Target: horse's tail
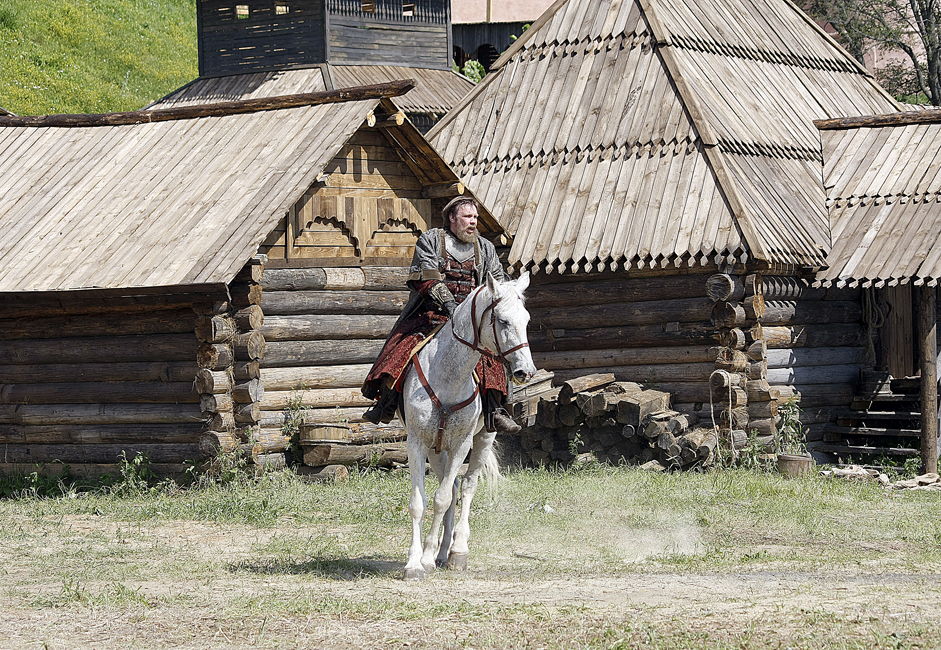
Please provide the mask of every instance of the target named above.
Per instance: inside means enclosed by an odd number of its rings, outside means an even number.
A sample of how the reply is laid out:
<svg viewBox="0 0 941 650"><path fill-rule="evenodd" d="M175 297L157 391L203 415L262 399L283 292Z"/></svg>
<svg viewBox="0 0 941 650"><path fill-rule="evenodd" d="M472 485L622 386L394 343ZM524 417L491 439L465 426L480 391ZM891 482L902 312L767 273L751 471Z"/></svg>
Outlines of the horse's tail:
<svg viewBox="0 0 941 650"><path fill-rule="evenodd" d="M481 478L485 479L487 497L492 503L496 502L500 489L501 482L505 479L500 470L499 449L495 440L481 457Z"/></svg>

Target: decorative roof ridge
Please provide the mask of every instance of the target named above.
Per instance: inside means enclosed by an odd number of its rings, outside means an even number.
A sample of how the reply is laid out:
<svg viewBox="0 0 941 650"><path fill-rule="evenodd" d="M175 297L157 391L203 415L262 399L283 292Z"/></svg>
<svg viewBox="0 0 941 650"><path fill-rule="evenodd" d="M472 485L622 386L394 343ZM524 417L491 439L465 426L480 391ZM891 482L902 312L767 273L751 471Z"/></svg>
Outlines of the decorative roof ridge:
<svg viewBox="0 0 941 650"><path fill-rule="evenodd" d="M927 110L903 111L895 113L814 120L814 125L820 130L828 130L858 128L876 128L894 126L905 126L913 124L941 124L941 107Z"/></svg>
<svg viewBox="0 0 941 650"><path fill-rule="evenodd" d="M463 159L456 162L455 166L465 168L469 166L479 167L499 163L519 164L526 160L539 161L552 158L563 158L577 155L579 161L586 156L592 160L596 157L605 157L611 152L615 152L609 157L616 158L626 154L634 155L640 151L653 152L659 152L671 148L678 154L681 148L687 148L699 139L688 137L674 138L668 141L663 140L605 145L590 145L583 148L579 147L524 152L516 151L510 154L492 158L474 158L470 160Z"/></svg>
<svg viewBox="0 0 941 650"><path fill-rule="evenodd" d="M858 73L858 69L848 61L836 59L826 59L738 45L671 33L671 44L677 47L720 55L729 55L743 59L762 61L767 63L789 65L808 69Z"/></svg>
<svg viewBox="0 0 941 650"><path fill-rule="evenodd" d="M129 125L212 116L223 116L324 104L380 99L402 95L415 87L415 80L409 79L378 84L327 91L204 104L167 108L100 114L51 115L42 116L0 117L0 127L84 127Z"/></svg>
<svg viewBox="0 0 941 650"><path fill-rule="evenodd" d="M720 149L725 152L741 155L762 156L782 159L797 160L808 160L822 163L821 150L811 147L806 147L795 145L784 145L777 143L747 142L739 140L731 140L724 138L720 138L718 144Z"/></svg>

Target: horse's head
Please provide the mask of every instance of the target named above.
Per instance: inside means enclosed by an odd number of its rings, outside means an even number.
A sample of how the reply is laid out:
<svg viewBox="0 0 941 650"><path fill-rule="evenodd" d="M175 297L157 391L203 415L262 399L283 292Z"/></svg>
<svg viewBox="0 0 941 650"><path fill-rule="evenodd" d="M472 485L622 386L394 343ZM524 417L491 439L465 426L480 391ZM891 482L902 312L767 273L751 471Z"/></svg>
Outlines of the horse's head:
<svg viewBox="0 0 941 650"><path fill-rule="evenodd" d="M494 305L491 311L492 327L481 327L481 338L483 343L503 357L510 367L511 377L514 383L521 384L531 378L536 371L528 344L527 327L530 317L524 305L523 293L529 285L530 277L528 272L524 272L516 281L496 282L491 274L487 274L486 288L491 294Z"/></svg>

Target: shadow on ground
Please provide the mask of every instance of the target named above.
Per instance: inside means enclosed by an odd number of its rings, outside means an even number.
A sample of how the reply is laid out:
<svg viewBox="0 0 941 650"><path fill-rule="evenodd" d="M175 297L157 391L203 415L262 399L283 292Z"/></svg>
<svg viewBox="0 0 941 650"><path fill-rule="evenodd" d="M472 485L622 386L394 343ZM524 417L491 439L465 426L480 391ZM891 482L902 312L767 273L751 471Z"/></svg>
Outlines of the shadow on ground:
<svg viewBox="0 0 941 650"><path fill-rule="evenodd" d="M374 556L355 558L315 557L301 561L292 559L282 560L248 560L228 565L228 571L232 573L240 573L244 572L261 575L311 575L329 579L349 581L372 577L401 577L404 562Z"/></svg>

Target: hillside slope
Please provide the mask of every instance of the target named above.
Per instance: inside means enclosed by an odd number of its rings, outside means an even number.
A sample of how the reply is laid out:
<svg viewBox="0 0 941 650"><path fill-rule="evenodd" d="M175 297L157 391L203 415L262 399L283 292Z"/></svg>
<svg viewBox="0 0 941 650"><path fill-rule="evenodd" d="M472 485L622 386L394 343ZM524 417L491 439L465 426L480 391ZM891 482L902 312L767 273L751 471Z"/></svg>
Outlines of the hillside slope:
<svg viewBox="0 0 941 650"><path fill-rule="evenodd" d="M196 20L196 0L1 0L0 5L0 106L19 115L59 113L97 113L138 109L197 77Z"/></svg>

